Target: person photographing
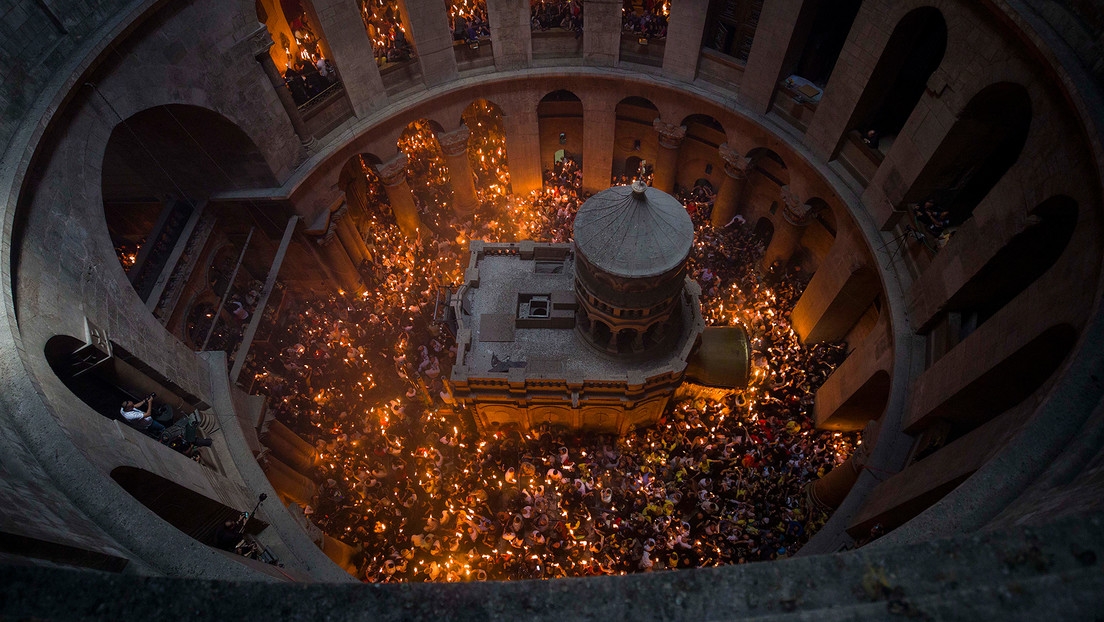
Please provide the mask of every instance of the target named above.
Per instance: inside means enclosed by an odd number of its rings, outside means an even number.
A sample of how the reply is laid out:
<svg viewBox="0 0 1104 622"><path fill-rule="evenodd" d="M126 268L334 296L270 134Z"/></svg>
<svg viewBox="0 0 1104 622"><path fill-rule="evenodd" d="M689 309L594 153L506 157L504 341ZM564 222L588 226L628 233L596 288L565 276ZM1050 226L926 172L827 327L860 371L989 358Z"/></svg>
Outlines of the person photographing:
<svg viewBox="0 0 1104 622"><path fill-rule="evenodd" d="M138 403L128 400L123 402L120 411L121 415L129 425L140 431L158 434L165 429L165 426L154 420L150 414L152 410L153 400L156 394L151 394L146 398ZM145 409L141 410L144 405Z"/></svg>

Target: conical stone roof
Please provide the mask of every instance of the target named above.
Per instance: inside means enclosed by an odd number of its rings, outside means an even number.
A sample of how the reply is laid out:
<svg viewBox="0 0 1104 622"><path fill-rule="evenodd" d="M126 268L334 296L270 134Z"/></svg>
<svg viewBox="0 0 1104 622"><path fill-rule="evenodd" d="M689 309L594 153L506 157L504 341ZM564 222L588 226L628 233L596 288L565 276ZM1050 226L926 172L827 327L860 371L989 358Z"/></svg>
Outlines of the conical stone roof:
<svg viewBox="0 0 1104 622"><path fill-rule="evenodd" d="M595 268L617 276L633 278L657 276L673 270L687 259L694 241L693 223L685 209L673 196L636 181L632 186L615 186L594 195L579 208L574 221L574 238L577 251Z"/></svg>

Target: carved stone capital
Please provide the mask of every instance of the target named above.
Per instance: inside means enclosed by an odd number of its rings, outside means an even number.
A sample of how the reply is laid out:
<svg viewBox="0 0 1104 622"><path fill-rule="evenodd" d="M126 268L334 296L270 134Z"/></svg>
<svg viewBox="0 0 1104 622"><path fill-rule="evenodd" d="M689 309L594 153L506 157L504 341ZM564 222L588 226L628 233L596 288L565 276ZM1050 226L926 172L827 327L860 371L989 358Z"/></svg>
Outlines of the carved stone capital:
<svg viewBox="0 0 1104 622"><path fill-rule="evenodd" d="M723 143L719 148L719 152L724 164L724 169L727 175L738 180L742 180L746 178L751 162L745 157L738 152L729 147L727 143Z"/></svg>
<svg viewBox="0 0 1104 622"><path fill-rule="evenodd" d="M390 160L386 162L376 165L376 170L381 181L386 186L396 186L406 182L406 169L409 158L406 153L401 152Z"/></svg>
<svg viewBox="0 0 1104 622"><path fill-rule="evenodd" d="M687 129L685 125L677 125L664 121L657 117L653 122L653 127L658 134L659 138L659 143L661 147L672 149L677 149L680 145L685 136Z"/></svg>
<svg viewBox="0 0 1104 622"><path fill-rule="evenodd" d="M781 186L781 197L783 201L783 217L791 224L798 227L802 227L808 224L810 217L810 208L787 186Z"/></svg>
<svg viewBox="0 0 1104 622"><path fill-rule="evenodd" d="M437 138L440 146L443 152L446 156L457 156L465 153L468 148L468 141L470 137L470 129L465 125L461 125L458 129L448 132L442 132L437 134Z"/></svg>
<svg viewBox="0 0 1104 622"><path fill-rule="evenodd" d="M265 24L258 24L258 28L246 37L245 41L254 58L260 58L265 55L269 55L269 49L274 45L274 41Z"/></svg>
<svg viewBox="0 0 1104 622"><path fill-rule="evenodd" d="M341 200L338 208L331 213L330 218L331 223L335 225L341 221L349 212L349 208L348 204L345 200Z"/></svg>

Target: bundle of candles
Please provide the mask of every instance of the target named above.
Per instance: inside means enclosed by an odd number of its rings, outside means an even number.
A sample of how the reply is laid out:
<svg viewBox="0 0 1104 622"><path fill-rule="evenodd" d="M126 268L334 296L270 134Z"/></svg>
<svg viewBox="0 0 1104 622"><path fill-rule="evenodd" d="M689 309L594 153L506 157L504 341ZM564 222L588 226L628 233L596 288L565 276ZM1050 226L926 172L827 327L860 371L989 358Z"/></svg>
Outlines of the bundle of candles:
<svg viewBox="0 0 1104 622"><path fill-rule="evenodd" d="M338 292L291 308L249 365L275 416L315 444L322 460L312 476L321 486L307 513L328 534L357 548L360 578L371 582L496 580L628 573L765 560L792 555L827 518L805 502L803 487L847 458L858 441L853 435L815 430L810 419L813 393L845 355L841 344L802 346L786 317L806 284L800 273L759 274L763 243L748 231L712 229L708 224L709 192L681 193L697 229L690 274L703 286L703 311L711 324L744 324L753 339L754 374L749 389L722 402L684 401L672 404L658 424L620 437L585 435L558 429L506 430L480 436L469 413L455 410L447 403L444 382L456 349L453 340L432 321L437 285L460 280L468 239L568 241L571 221L583 197L577 165L568 158L546 174L544 190L498 203L488 201L474 217L459 223L444 211L441 222L451 235L409 244L381 209L361 220L373 255L367 292Z"/></svg>
<svg viewBox="0 0 1104 622"><path fill-rule="evenodd" d="M485 201L501 201L510 194L509 172L507 165L505 131L502 114L495 105L486 100L477 100L464 111L462 119L471 132L468 144L468 153L477 188Z"/></svg>

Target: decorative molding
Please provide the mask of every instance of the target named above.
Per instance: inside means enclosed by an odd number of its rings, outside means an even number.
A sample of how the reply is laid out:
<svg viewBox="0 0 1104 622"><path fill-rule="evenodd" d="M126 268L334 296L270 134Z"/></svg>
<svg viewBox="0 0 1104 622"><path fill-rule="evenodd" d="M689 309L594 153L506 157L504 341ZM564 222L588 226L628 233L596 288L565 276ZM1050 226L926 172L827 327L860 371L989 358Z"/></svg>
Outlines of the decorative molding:
<svg viewBox="0 0 1104 622"><path fill-rule="evenodd" d="M741 180L745 179L751 165L751 161L736 151L729 147L728 143L723 143L718 150L723 161L725 173L734 179Z"/></svg>
<svg viewBox="0 0 1104 622"><path fill-rule="evenodd" d="M653 127L659 136L659 143L661 147L672 149L678 149L685 136L687 129L686 125L677 125L664 121L657 117L653 122Z"/></svg>
<svg viewBox="0 0 1104 622"><path fill-rule="evenodd" d="M269 54L270 48L275 44L273 39L267 28L264 24L258 24L257 29L248 35L245 40L254 58L260 58L265 55Z"/></svg>
<svg viewBox="0 0 1104 622"><path fill-rule="evenodd" d="M802 201L788 186L781 186L781 197L783 201L783 207L782 214L786 221L797 227L802 227L808 224L810 219L810 207Z"/></svg>
<svg viewBox="0 0 1104 622"><path fill-rule="evenodd" d="M406 153L401 152L393 158L386 162L376 165L376 170L381 181L386 186L396 186L406 182L406 169L409 157Z"/></svg>
<svg viewBox="0 0 1104 622"><path fill-rule="evenodd" d="M459 128L450 132L442 132L437 134L437 138L440 146L443 152L446 156L458 156L467 152L470 135L470 130L467 126L462 124Z"/></svg>

